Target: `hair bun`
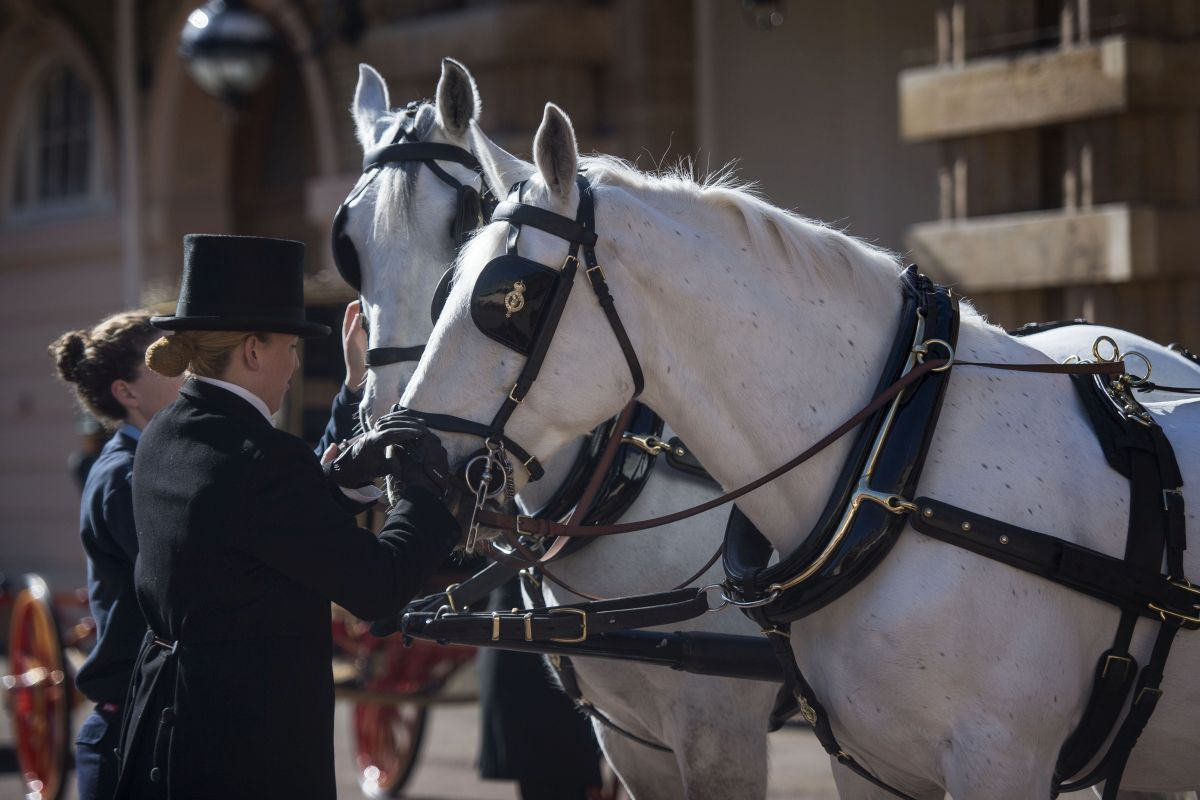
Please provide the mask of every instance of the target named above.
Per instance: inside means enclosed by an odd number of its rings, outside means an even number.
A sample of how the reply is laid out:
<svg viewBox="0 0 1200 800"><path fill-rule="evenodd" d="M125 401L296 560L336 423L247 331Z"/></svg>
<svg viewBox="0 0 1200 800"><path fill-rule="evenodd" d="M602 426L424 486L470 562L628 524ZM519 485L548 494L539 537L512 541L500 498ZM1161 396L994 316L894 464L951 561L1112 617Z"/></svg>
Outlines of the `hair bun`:
<svg viewBox="0 0 1200 800"><path fill-rule="evenodd" d="M162 337L150 345L145 354L145 364L155 372L168 377L174 377L183 373L188 367L191 360L195 354L195 346L189 336L177 334Z"/></svg>
<svg viewBox="0 0 1200 800"><path fill-rule="evenodd" d="M72 331L62 335L50 347L51 354L55 361L58 372L62 379L71 383L77 383L80 378L81 367L86 358L87 338L85 331Z"/></svg>

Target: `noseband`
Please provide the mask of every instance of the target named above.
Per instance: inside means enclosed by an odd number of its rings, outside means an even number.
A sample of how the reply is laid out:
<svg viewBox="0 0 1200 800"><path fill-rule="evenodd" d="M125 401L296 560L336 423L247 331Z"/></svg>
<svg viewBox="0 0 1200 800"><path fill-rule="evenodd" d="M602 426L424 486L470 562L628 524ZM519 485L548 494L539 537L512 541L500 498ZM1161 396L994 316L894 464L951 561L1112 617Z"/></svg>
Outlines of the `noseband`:
<svg viewBox="0 0 1200 800"><path fill-rule="evenodd" d="M456 191L455 213L450 225L450 234L456 247L460 247L474 230L486 222L496 204L485 180L481 182L482 190L461 183L442 167L437 161L450 161L469 167L482 177L482 168L475 156L464 148L451 144L420 141L415 131L416 117L420 105L414 101L406 107L404 120L390 143L373 149L364 155L362 176L338 209L333 220L331 241L335 264L341 277L361 295L361 264L354 244L345 230L349 209L388 164L416 161L422 162L443 182ZM420 360L426 345L407 347L380 347L367 349L365 361L367 367L374 367Z"/></svg>

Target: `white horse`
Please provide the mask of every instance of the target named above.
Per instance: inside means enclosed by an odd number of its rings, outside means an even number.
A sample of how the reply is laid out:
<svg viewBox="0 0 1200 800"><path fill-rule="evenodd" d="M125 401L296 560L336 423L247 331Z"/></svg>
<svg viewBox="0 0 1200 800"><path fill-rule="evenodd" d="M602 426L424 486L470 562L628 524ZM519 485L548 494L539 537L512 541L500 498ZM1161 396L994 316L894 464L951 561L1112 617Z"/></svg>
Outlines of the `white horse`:
<svg viewBox="0 0 1200 800"><path fill-rule="evenodd" d="M646 376L644 400L675 427L724 486L739 486L791 458L869 400L898 320L900 292L896 259L845 235L781 211L734 187L647 176L607 159L588 159L583 164L594 186L599 257ZM1096 658L1111 642L1118 614L1108 605L955 547L934 541L908 528L885 560L853 591L791 627L794 654L826 708L842 747L881 779L918 798L1046 798L1059 748L1082 714ZM1124 550L1129 485L1106 462L1066 378L955 367L918 492L1115 555ZM571 294L537 382L509 421L506 433L540 458L548 458L621 408L633 390L629 368L595 299L583 285ZM501 249L505 225L491 225L459 255L455 285L401 402L406 408L489 420L521 368L522 359L478 331L468 311L472 288L485 263ZM1193 717L1200 700L1200 635L1181 633L1166 669L1163 700L1133 753L1124 777L1126 788L1155 791L1200 787L1200 730ZM844 440L792 472L740 500L739 505L781 554L796 549L823 506L849 446ZM579 160L570 121L549 105L533 144L537 172L525 191L526 202L573 218L579 198L574 181ZM1200 504L1200 448L1196 448L1200 403L1176 402L1156 405L1155 415L1174 444L1184 476L1187 508ZM966 307L956 349L962 359L1014 363L1047 361L1044 355L984 321ZM519 240L522 256L558 268L567 247L561 239L528 227ZM884 798L887 794L843 769L835 775L844 798ZM461 461L479 442L451 434L444 439L453 461ZM1154 626L1141 622L1133 653L1144 664ZM1189 574L1197 574L1200 559L1194 546L1184 560ZM474 148L485 164L493 161L481 137ZM717 750L725 767L735 762L726 748Z"/></svg>
<svg viewBox="0 0 1200 800"><path fill-rule="evenodd" d="M776 684L693 675L640 664L579 658L574 660L584 697L628 732L671 748L671 754L655 750L596 724L595 730L607 759L635 798L763 798L766 793L767 716L778 688ZM362 294L372 347L422 345L431 333L430 305L438 279L454 261L455 251L447 226L455 203L455 191L418 162L382 174L348 211L347 230L359 253L363 276ZM728 511L720 508L693 520L642 536L598 542L554 565L553 572L582 591L612 596L649 592L686 580L721 543ZM419 139L468 147L467 134L481 107L474 81L460 64L446 60L434 103L422 105L415 118ZM717 495L714 486L661 466L653 470L640 496L623 520L644 519L705 501ZM363 151L390 140L404 115L390 111L387 86L375 70L363 65L352 110ZM411 377L415 363L370 368L360 415L368 424L395 403ZM521 492L517 499L524 508L539 508L562 480L583 443L575 439L545 463L546 477ZM758 628L740 615L709 616L690 628L710 632L758 635ZM580 599L546 581L547 602L554 606ZM477 186L480 178L463 165L441 162L462 183ZM719 564L705 575L706 583L720 580ZM666 551L679 556L665 566L659 556Z"/></svg>

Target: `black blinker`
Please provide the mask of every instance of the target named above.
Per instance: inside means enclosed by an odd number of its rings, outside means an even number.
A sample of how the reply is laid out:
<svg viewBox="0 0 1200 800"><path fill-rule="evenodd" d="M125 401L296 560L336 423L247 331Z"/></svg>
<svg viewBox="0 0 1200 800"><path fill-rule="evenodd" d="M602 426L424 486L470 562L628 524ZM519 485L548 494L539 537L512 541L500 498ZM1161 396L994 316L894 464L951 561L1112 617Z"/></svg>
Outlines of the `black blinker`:
<svg viewBox="0 0 1200 800"><path fill-rule="evenodd" d="M476 326L483 334L523 355L529 355L550 302L558 290L560 273L556 270L518 255L506 254L495 258L484 267L473 289L471 301L471 316Z"/></svg>

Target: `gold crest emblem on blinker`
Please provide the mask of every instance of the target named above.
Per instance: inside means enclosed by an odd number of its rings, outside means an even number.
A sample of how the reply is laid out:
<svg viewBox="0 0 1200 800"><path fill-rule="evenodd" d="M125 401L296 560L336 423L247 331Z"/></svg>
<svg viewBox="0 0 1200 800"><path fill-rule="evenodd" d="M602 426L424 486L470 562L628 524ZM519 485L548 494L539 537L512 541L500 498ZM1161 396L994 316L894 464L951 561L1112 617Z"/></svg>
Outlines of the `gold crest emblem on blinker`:
<svg viewBox="0 0 1200 800"><path fill-rule="evenodd" d="M513 290L507 293L504 298L504 305L506 309L506 318L511 318L513 314L521 311L525 305L524 293L526 288L524 281L516 281Z"/></svg>

